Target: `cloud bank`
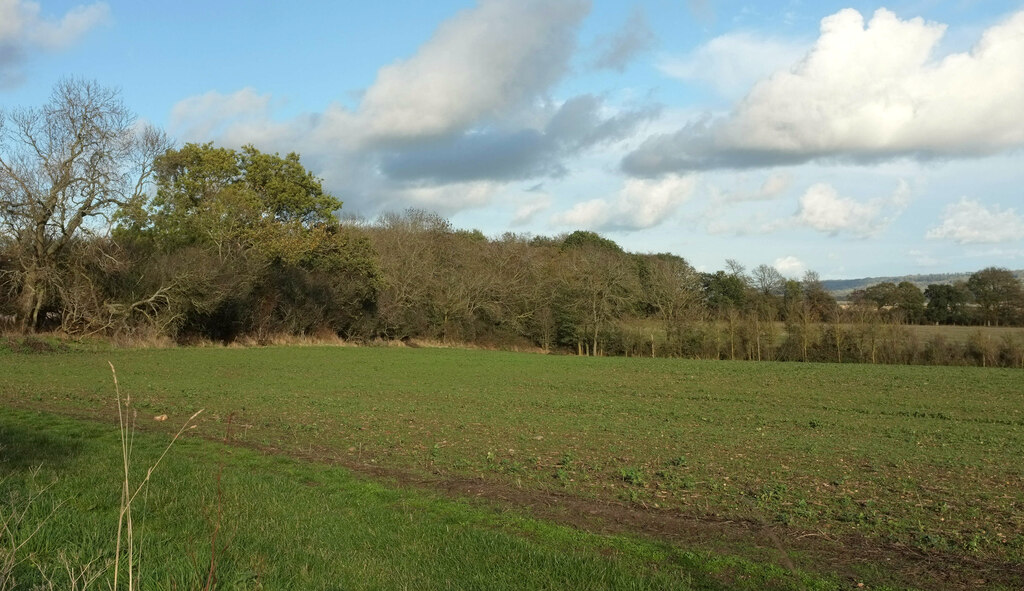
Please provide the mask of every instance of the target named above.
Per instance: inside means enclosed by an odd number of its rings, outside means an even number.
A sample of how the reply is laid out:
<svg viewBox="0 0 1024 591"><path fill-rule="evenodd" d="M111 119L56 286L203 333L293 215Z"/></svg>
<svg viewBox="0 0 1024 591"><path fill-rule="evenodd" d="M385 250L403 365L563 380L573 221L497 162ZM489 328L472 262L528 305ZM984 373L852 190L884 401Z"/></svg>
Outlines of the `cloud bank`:
<svg viewBox="0 0 1024 591"><path fill-rule="evenodd" d="M366 213L383 209L413 205L453 213L463 208L486 206L503 183L527 179L559 178L571 173L567 160L586 151L627 137L643 122L658 116L658 109L648 105L625 110L609 107L601 96L585 94L554 102L547 94L568 72L580 23L589 11L589 1L573 0L551 3L544 0L483 0L475 7L461 12L439 26L432 37L410 57L381 68L356 109L333 104L323 111L279 122L271 117L273 98L249 88L227 95L211 93L182 100L173 108L170 131L183 140L206 141L212 138L232 146L252 141L266 149L302 152L303 158L349 206ZM516 218L527 219L536 213L526 212Z"/></svg>
<svg viewBox="0 0 1024 591"><path fill-rule="evenodd" d="M1024 146L1024 11L1020 11L985 31L969 53L955 53L936 60L935 51L947 27L920 19L900 20L894 13L880 8L867 23L858 11L848 8L822 20L819 39L801 61L757 83L728 115L697 120L673 133L652 136L622 160L623 170L635 176L651 176L665 173L728 168L734 169L797 164L819 159L874 161L898 157L927 158L980 156Z"/></svg>

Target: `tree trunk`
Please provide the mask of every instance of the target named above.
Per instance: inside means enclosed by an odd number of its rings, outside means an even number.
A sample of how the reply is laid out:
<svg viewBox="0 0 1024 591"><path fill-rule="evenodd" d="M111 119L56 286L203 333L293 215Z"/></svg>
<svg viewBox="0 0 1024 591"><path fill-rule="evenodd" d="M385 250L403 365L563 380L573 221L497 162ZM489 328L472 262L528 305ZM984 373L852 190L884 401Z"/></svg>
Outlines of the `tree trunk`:
<svg viewBox="0 0 1024 591"><path fill-rule="evenodd" d="M35 332L39 325L39 315L45 299L45 289L42 285L40 274L37 267L33 266L26 272L23 280L22 289L18 304L18 321L20 330L24 333Z"/></svg>

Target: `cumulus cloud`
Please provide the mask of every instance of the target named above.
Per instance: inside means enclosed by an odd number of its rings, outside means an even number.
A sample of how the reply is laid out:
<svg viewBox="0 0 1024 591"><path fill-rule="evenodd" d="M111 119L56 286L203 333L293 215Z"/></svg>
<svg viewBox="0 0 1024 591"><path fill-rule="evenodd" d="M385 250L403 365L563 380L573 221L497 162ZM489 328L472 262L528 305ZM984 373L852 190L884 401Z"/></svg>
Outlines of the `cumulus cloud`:
<svg viewBox="0 0 1024 591"><path fill-rule="evenodd" d="M594 199L576 203L571 209L554 215L551 219L551 224L562 226L597 229L605 227L612 218L612 209L610 203L604 199Z"/></svg>
<svg viewBox="0 0 1024 591"><path fill-rule="evenodd" d="M760 36L745 32L726 34L713 39L684 56L665 56L658 62L659 71L671 77L712 87L721 95L730 98L739 98L755 83L781 68L787 67L796 62L806 51L805 45L783 40Z"/></svg>
<svg viewBox="0 0 1024 591"><path fill-rule="evenodd" d="M378 141L441 136L468 128L482 119L498 116L535 98L563 76L575 44L575 29L589 10L589 3L582 0L566 0L553 3L545 0L482 0L478 6L462 12L444 23L413 57L382 68L372 86L366 91L358 114L370 137Z"/></svg>
<svg viewBox="0 0 1024 591"><path fill-rule="evenodd" d="M861 237L875 236L885 229L905 208L909 199L909 186L902 180L896 191L890 196L876 198L866 201L840 196L836 189L827 183L819 183L810 187L799 200L799 209L796 215L797 223L815 230L832 235L848 233Z"/></svg>
<svg viewBox="0 0 1024 591"><path fill-rule="evenodd" d="M796 278L802 276L807 270L805 263L793 256L786 256L775 259L773 266L779 273L788 278Z"/></svg>
<svg viewBox="0 0 1024 591"><path fill-rule="evenodd" d="M675 171L757 167L801 163L820 158L865 161L902 157L929 158L985 155L1024 146L1024 41L1024 10L985 30L970 52L950 54L938 60L934 53L947 27L920 19L900 20L894 13L880 8L866 25L861 13L848 8L822 20L819 40L800 62L757 83L728 116L697 120L676 132L652 136L623 160L623 168L633 175L646 176Z"/></svg>
<svg viewBox="0 0 1024 591"><path fill-rule="evenodd" d="M1010 242L1024 239L1024 216L1018 215L1013 208L1003 209L996 204L990 209L978 201L964 197L957 203L946 206L941 224L927 232L926 237L930 239L942 239L951 240L961 244L976 244Z"/></svg>
<svg viewBox="0 0 1024 591"><path fill-rule="evenodd" d="M627 179L623 187L614 199L596 199L578 203L570 209L552 217L551 221L553 225L602 230L639 230L657 226L675 213L679 206L691 197L696 186L696 177L692 175L668 175L660 179Z"/></svg>
<svg viewBox="0 0 1024 591"><path fill-rule="evenodd" d="M15 86L25 77L22 71L23 63L33 51L61 51L74 44L87 32L108 19L110 7L103 2L73 7L59 19L49 19L40 15L41 9L38 3L25 0L0 0L0 88Z"/></svg>
<svg viewBox="0 0 1024 591"><path fill-rule="evenodd" d="M599 39L598 44L600 52L594 62L595 67L623 72L629 63L638 55L652 48L656 39L647 22L643 12L640 8L635 8L620 30L613 35Z"/></svg>
<svg viewBox="0 0 1024 591"><path fill-rule="evenodd" d="M281 121L272 117L274 99L249 88L230 94L211 93L186 99L174 107L170 125L172 133L193 141L215 140L232 146L252 142L267 150L299 151L309 167L324 178L328 187L361 212L412 205L451 212L488 203L500 182L560 177L570 173L566 160L589 149L619 141L634 133L640 124L657 116L656 107L611 108L601 96L582 95L555 102L547 93L566 73L575 43L578 25L589 9L589 1L573 0L552 4L543 0L504 1L483 0L475 7L462 12L441 25L431 38L410 57L382 68L356 108L349 109L336 102L322 111Z"/></svg>

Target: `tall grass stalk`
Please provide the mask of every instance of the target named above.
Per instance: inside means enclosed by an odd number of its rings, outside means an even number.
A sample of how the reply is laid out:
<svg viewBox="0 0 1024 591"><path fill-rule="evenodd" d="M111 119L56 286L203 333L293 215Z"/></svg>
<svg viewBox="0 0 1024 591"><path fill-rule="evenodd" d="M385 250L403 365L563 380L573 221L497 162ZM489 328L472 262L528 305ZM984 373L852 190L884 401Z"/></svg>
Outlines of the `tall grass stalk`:
<svg viewBox="0 0 1024 591"><path fill-rule="evenodd" d="M115 390L119 421L123 471L122 491L118 523L115 556L113 589L117 590L119 581L123 544L127 562L127 583L129 591L133 591L138 588L138 573L140 572L141 558L136 562L136 544L132 511L132 506L140 492L149 490L147 486L154 471L180 436L205 409L200 409L184 422L157 460L146 471L146 475L138 484L133 486L130 473L133 441L137 412L131 405L131 398L129 393L122 398L114 365L108 361L112 374Z"/></svg>

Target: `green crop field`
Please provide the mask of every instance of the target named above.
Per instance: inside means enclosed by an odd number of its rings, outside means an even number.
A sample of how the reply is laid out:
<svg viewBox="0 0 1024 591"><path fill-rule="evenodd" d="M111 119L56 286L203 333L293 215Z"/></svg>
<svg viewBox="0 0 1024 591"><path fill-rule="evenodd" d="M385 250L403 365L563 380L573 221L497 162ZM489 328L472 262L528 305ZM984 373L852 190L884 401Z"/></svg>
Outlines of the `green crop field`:
<svg viewBox="0 0 1024 591"><path fill-rule="evenodd" d="M205 579L217 498L226 498L222 521L232 540L222 556L220 588L397 588L809 588L976 588L1017 589L1024 585L1024 373L1004 369L588 358L442 349L316 347L89 351L37 354L0 353L0 439L6 488L25 489L32 465L44 466L36 479L59 478L47 495L68 499L52 534L46 527L35 541L49 551L87 537L98 554L116 525L119 452L110 361L138 413L140 450L157 450L193 411L206 408L196 427L171 450L149 498L153 544L185 558L159 569L158 549L147 550L156 588L191 587ZM223 495L212 493L221 466Z"/></svg>

